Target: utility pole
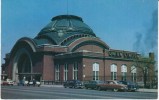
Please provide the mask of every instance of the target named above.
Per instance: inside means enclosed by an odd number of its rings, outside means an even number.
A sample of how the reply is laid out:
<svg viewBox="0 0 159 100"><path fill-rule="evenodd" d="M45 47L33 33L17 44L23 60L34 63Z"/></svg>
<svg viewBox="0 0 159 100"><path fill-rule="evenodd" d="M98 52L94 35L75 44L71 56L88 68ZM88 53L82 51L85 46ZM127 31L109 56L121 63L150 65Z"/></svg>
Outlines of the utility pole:
<svg viewBox="0 0 159 100"><path fill-rule="evenodd" d="M104 71L104 83L105 81L105 49L103 49L103 59Z"/></svg>

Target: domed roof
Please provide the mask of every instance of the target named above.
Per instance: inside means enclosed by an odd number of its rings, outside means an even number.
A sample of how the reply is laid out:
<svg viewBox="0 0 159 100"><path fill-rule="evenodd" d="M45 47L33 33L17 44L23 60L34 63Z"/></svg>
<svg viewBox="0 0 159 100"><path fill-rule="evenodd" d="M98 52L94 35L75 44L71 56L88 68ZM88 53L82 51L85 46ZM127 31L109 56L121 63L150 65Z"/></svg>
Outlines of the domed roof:
<svg viewBox="0 0 159 100"><path fill-rule="evenodd" d="M83 22L82 18L77 16L71 15L58 15L60 16L53 17L50 23L43 28L40 32L39 35L44 34L48 32L55 31L61 31L74 32L78 32L76 31L80 32L95 35L90 27Z"/></svg>
<svg viewBox="0 0 159 100"><path fill-rule="evenodd" d="M77 16L71 15L59 15L61 16L57 16L52 18L50 23L44 27L34 39L34 40L37 45L45 44L62 45L69 45L69 43L73 42L75 39L83 37L96 37L96 36L90 27L83 22L82 18ZM67 44L66 42L67 40Z"/></svg>

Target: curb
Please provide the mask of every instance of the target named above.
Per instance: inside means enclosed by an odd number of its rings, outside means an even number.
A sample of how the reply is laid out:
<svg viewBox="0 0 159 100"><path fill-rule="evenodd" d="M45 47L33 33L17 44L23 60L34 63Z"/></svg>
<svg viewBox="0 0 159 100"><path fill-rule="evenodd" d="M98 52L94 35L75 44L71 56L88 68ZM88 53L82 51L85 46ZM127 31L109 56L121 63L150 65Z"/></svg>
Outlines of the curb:
<svg viewBox="0 0 159 100"><path fill-rule="evenodd" d="M144 89L140 90L137 90L137 92L142 92L153 93L157 93L159 91L157 90L147 90L149 89L143 90Z"/></svg>

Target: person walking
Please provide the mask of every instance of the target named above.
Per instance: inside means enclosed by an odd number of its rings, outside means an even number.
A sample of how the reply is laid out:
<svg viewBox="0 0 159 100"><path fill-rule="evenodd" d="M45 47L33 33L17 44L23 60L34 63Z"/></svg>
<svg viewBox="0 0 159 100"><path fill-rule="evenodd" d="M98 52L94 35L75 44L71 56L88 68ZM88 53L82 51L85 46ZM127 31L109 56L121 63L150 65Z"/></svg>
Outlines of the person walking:
<svg viewBox="0 0 159 100"><path fill-rule="evenodd" d="M37 85L36 84L36 80L34 78L33 80L33 86Z"/></svg>

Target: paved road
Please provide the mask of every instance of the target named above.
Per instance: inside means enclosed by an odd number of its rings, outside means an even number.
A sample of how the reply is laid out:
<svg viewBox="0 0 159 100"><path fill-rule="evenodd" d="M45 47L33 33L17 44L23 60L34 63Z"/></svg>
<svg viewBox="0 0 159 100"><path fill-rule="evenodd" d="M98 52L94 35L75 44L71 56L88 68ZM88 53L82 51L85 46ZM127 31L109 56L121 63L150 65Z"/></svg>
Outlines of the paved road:
<svg viewBox="0 0 159 100"><path fill-rule="evenodd" d="M90 90L92 89L86 90L88 89L75 89L59 87L36 87L18 86L2 86L1 89L1 98L4 99L156 99L157 97L157 93L151 93L133 92L120 92L104 91Z"/></svg>

